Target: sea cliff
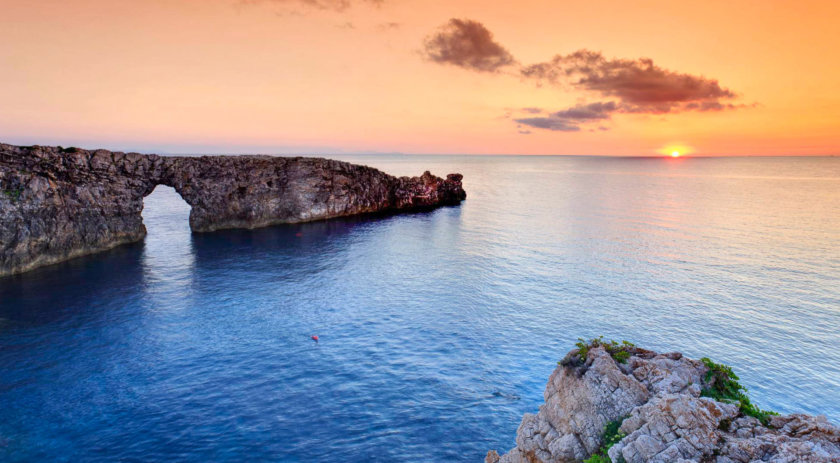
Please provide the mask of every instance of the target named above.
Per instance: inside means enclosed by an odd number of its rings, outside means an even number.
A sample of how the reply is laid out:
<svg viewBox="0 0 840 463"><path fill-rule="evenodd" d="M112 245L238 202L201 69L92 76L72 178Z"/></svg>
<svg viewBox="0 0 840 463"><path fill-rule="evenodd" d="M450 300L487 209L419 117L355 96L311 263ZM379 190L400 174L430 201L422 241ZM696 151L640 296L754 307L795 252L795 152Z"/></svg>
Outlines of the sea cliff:
<svg viewBox="0 0 840 463"><path fill-rule="evenodd" d="M459 204L466 196L459 174L450 174L444 179L427 172L418 177L395 177L370 167L321 158L256 156L218 156L180 157L41 146L17 146L0 143L0 276L27 271L39 267L141 240L147 233L142 221L143 198L160 185L172 186L191 207L190 226L195 233L234 228L254 228L278 224L304 222L367 213L412 211Z"/></svg>
<svg viewBox="0 0 840 463"><path fill-rule="evenodd" d="M596 341L581 343L562 360L550 377L544 393L545 402L536 414L525 414L516 434L516 446L504 455L489 451L485 463L549 463L585 462L728 463L767 462L782 463L805 462L819 463L840 462L840 429L827 421L825 417L796 414L782 416L760 409L752 404L731 369L707 359L693 360L675 352L662 354L638 348L631 344Z"/></svg>

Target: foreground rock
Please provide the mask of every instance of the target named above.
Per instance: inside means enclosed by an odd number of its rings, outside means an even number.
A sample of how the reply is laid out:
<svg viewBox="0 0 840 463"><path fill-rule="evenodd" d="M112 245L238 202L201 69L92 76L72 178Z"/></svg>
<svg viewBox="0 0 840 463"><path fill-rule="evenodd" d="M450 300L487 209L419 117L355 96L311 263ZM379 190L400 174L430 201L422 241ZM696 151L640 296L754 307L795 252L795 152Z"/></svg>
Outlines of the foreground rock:
<svg viewBox="0 0 840 463"><path fill-rule="evenodd" d="M39 146L25 147L0 144L0 276L24 271L143 239L146 232L141 216L144 198L159 184L173 187L191 207L190 226L194 232L203 232L233 228L256 228L275 224L304 222L365 213L408 211L457 204L466 197L459 174L449 174L445 180L425 172L421 177L393 177L373 168L320 158L249 156L172 157Z"/></svg>
<svg viewBox="0 0 840 463"><path fill-rule="evenodd" d="M680 353L659 354L633 347L623 349L629 354L625 364L616 360L604 346L590 348L583 362L578 349L572 350L552 374L544 393L545 401L537 414L526 414L516 433L516 447L501 457L496 451L489 451L485 462L493 463L579 462L603 451L605 428L610 423L621 422L615 443L607 453L612 462L705 462L728 463L767 462L840 462L840 430L821 417L803 415L769 416L765 426L756 418L744 415L737 404L724 402L701 396L701 391L710 385L705 379L708 368L704 363L683 357Z"/></svg>

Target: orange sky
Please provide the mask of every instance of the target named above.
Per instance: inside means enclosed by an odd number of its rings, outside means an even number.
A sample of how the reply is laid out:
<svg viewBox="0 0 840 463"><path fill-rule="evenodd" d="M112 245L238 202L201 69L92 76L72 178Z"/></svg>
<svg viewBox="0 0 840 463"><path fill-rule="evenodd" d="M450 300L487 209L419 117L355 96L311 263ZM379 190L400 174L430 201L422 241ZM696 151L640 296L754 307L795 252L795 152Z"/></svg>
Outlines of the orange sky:
<svg viewBox="0 0 840 463"><path fill-rule="evenodd" d="M366 0L349 0L348 8L313 7L304 0L137 0L23 1L0 0L0 141L21 144L56 144L168 153L201 152L329 153L363 152L527 154L654 155L678 145L698 155L840 155L840 31L839 1L607 1L563 2L555 0L506 2L383 0L378 6ZM517 126L518 108L539 107L551 112L605 99L575 86L537 85L516 72L477 72L431 61L424 53L424 41L453 17L478 21L522 64L538 63L582 49L600 52L607 58L649 58L666 70L714 79L737 94L737 109L718 111L677 111L661 114L616 112L601 125L605 130L554 131ZM316 0L336 4L340 0Z"/></svg>

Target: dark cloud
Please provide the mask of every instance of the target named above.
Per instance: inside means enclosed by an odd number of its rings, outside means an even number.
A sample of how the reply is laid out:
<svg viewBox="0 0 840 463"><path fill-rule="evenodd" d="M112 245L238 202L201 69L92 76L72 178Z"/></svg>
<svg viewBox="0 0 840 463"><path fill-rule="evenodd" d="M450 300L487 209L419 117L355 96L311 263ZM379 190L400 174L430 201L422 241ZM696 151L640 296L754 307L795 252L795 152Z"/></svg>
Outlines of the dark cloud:
<svg viewBox="0 0 840 463"><path fill-rule="evenodd" d="M611 100L602 102L579 105L547 115L541 108L529 107L518 110L524 117L513 119L517 123L535 128L571 132L581 130L581 125L597 121L609 120L614 113L651 114L691 111L721 111L742 108L746 105L732 103L738 97L734 92L722 86L716 79L664 69L648 58L631 59L607 58L600 52L583 49L567 55L556 55L550 61L519 67L520 75L539 84L550 84L582 91ZM452 19L436 33L426 38L425 55L433 61L482 72L495 72L505 67L517 64L517 60L500 44L494 40L491 32L479 22L463 19ZM597 130L608 130L606 126L600 125Z"/></svg>
<svg viewBox="0 0 840 463"><path fill-rule="evenodd" d="M508 51L493 39L493 35L484 25L477 21L457 19L453 18L435 33L427 37L424 44L424 55L434 62L453 65L480 72L495 72L504 67L514 64L516 61Z"/></svg>
<svg viewBox="0 0 840 463"><path fill-rule="evenodd" d="M578 105L552 114L554 117L582 122L596 120L609 119L612 113L616 111L618 107L615 102L610 101L608 102L599 102L582 105Z"/></svg>
<svg viewBox="0 0 840 463"><path fill-rule="evenodd" d="M343 11L355 4L360 3L372 4L378 6L384 3L385 0L241 0L241 3L248 4L269 3L289 7L301 7L325 10Z"/></svg>
<svg viewBox="0 0 840 463"><path fill-rule="evenodd" d="M580 125L595 122L609 120L614 112L619 111L619 106L613 101L601 102L579 105L552 113L545 117L527 117L514 119L517 123L531 127L556 131L564 131L569 132L582 130Z"/></svg>
<svg viewBox="0 0 840 463"><path fill-rule="evenodd" d="M563 131L567 132L580 131L580 126L574 123L569 123L568 121L548 116L550 117L535 117L514 119L516 122L530 127L555 131Z"/></svg>
<svg viewBox="0 0 840 463"><path fill-rule="evenodd" d="M744 107L746 105L737 105L730 103L723 103L716 101L711 101L707 102L695 102L689 103L684 106L684 109L690 110L705 111L719 111Z"/></svg>
<svg viewBox="0 0 840 463"><path fill-rule="evenodd" d="M557 55L551 61L523 67L520 72L526 77L555 84L567 83L580 89L619 99L622 112L635 113L665 113L673 111L719 111L738 107L726 101L736 98L737 94L721 86L717 80L668 70L655 65L651 59L607 59L599 52L580 50L568 55Z"/></svg>

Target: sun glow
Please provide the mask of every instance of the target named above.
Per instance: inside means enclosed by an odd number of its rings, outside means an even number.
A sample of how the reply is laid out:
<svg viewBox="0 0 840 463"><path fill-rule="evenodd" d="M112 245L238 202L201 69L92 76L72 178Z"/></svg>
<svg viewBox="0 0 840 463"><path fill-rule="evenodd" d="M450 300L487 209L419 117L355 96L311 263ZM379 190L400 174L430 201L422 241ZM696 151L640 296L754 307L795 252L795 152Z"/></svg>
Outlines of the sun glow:
<svg viewBox="0 0 840 463"><path fill-rule="evenodd" d="M685 144L679 143L672 143L664 146L656 151L660 156L675 158L681 158L689 155L694 152L693 148Z"/></svg>

